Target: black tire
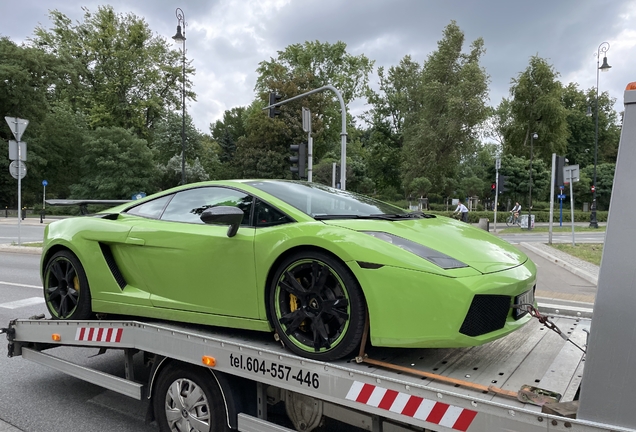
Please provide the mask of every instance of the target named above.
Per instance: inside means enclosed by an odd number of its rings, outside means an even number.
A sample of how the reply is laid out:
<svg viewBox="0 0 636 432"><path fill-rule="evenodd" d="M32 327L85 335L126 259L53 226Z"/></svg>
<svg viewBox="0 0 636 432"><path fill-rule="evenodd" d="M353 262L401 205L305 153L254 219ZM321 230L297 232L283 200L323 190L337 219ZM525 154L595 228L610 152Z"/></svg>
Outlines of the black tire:
<svg viewBox="0 0 636 432"><path fill-rule="evenodd" d="M165 368L158 377L152 397L153 409L160 432L221 432L230 430L227 423L224 399L219 387L210 371L203 368L188 365L172 364Z"/></svg>
<svg viewBox="0 0 636 432"><path fill-rule="evenodd" d="M512 221L513 219L512 215L510 216L506 219L506 223L507 227L510 227L512 225Z"/></svg>
<svg viewBox="0 0 636 432"><path fill-rule="evenodd" d="M55 253L48 261L43 275L44 295L46 306L54 319L69 320L84 320L92 317L91 300L91 295L85 271L76 256L67 250Z"/></svg>
<svg viewBox="0 0 636 432"><path fill-rule="evenodd" d="M359 346L363 333L366 314L366 304L359 284L348 269L340 261L320 252L305 251L286 258L280 265L275 274L269 293L269 310L271 319L277 333L287 348L300 356L323 361L332 361L349 355Z"/></svg>

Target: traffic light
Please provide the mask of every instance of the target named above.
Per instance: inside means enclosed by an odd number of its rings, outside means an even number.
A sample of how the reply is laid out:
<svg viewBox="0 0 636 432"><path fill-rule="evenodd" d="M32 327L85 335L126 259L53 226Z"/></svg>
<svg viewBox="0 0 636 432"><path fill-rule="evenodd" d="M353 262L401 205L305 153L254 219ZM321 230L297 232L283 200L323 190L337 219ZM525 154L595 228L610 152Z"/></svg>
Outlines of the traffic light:
<svg viewBox="0 0 636 432"><path fill-rule="evenodd" d="M595 191L595 185L592 185L591 188L591 192L594 193Z"/></svg>
<svg viewBox="0 0 636 432"><path fill-rule="evenodd" d="M507 191L506 186L505 188L506 184L507 176L499 175L499 185L498 190L500 194Z"/></svg>
<svg viewBox="0 0 636 432"><path fill-rule="evenodd" d="M303 143L296 145L290 145L290 149L293 155L289 158L290 164L291 162L290 171L293 173L297 173L300 180L301 179L306 178L305 174L307 157L307 143Z"/></svg>
<svg viewBox="0 0 636 432"><path fill-rule="evenodd" d="M274 92L270 92L269 95L269 118L273 118L281 114L280 108L279 110L280 106L275 104L283 97Z"/></svg>
<svg viewBox="0 0 636 432"><path fill-rule="evenodd" d="M559 187L564 185L564 174L563 169L565 165L565 162L566 158L562 156L556 156L555 177L555 187Z"/></svg>
<svg viewBox="0 0 636 432"><path fill-rule="evenodd" d="M494 194L496 193L496 185L494 182L491 186L491 193Z"/></svg>

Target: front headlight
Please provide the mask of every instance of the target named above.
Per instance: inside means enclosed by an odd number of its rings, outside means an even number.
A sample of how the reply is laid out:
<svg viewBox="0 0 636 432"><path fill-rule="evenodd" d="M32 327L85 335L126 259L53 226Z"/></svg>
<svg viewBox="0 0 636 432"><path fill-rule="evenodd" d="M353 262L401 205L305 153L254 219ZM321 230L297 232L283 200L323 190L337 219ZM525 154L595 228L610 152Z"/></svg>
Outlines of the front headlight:
<svg viewBox="0 0 636 432"><path fill-rule="evenodd" d="M407 239L383 232L363 231L364 233L392 244L416 255L444 269L451 269L468 267L468 265L460 261L449 256Z"/></svg>

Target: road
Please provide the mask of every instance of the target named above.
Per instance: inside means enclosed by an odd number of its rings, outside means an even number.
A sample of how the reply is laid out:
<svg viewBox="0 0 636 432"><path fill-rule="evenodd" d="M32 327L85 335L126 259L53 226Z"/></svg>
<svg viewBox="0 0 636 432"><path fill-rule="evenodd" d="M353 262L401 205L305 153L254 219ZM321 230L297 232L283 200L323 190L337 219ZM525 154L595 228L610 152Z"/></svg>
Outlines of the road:
<svg viewBox="0 0 636 432"><path fill-rule="evenodd" d="M54 432L88 430L97 432L124 431L156 431L156 424L145 424L145 417L148 405L146 401L136 401L56 371L19 358L8 359L0 350L0 380L2 387L0 394L0 419L26 432ZM41 283L39 275L39 255L0 252L0 326L6 325L11 319L28 317L47 312L43 301ZM517 245L534 260L538 268L537 292L539 296L557 301L582 301L593 302L596 287L582 279ZM98 352L94 349L82 349L55 348L55 355L78 364L85 364L111 374L123 376L123 353L111 351L93 358ZM33 222L23 225L23 241L41 241L44 226ZM16 224L0 222L0 243L10 243L17 228ZM503 237L512 243L542 241L540 237L547 238L547 234L521 234ZM135 358L135 375L142 379L146 373L138 354Z"/></svg>
<svg viewBox="0 0 636 432"><path fill-rule="evenodd" d="M2 387L0 394L0 419L26 432L62 432L88 430L97 432L126 431L156 431L155 425L144 424L147 403L124 397L53 370L19 358L10 359L6 357L5 343L0 354L0 380ZM39 256L30 254L0 253L0 326L5 326L11 319L28 317L47 312L43 301L41 284L38 272ZM109 352L96 358L88 358L97 354L95 349L73 349L57 348L54 354L78 364L89 364L106 372L123 376L123 354L119 352ZM136 374L144 374L140 358L136 358Z"/></svg>
<svg viewBox="0 0 636 432"><path fill-rule="evenodd" d="M543 233L536 233L498 234L499 237L513 244L517 244L521 242L526 242L530 243L534 242L539 243L548 243L548 232ZM574 238L576 243L604 243L605 239L605 232L598 232L583 231L579 232L575 232ZM572 232L566 233L560 232L558 233L553 233L552 238L554 243L572 243Z"/></svg>
<svg viewBox="0 0 636 432"><path fill-rule="evenodd" d="M37 222L34 220L22 221L19 232L18 231L17 218L10 219L0 218L0 244L7 244L18 243L18 238L19 236L22 243L31 242L38 242L42 241L45 225L39 223L39 218Z"/></svg>

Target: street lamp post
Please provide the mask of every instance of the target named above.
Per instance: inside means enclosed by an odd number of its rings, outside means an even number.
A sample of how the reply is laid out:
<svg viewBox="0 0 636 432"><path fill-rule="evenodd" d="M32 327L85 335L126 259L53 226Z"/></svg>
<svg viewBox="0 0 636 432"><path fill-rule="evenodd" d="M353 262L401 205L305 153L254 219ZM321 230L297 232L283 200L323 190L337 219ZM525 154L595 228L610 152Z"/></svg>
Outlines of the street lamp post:
<svg viewBox="0 0 636 432"><path fill-rule="evenodd" d="M596 192L598 152L598 127L599 105L599 71L607 72L611 67L607 62L607 58L606 54L610 47L609 42L604 42L599 45L597 52L596 96L595 129L595 141L594 164L592 191L593 197L591 207L589 228L598 228L598 225L596 212L597 208L596 201ZM603 63L599 66L601 52L604 56Z"/></svg>
<svg viewBox="0 0 636 432"><path fill-rule="evenodd" d="M532 229L531 219L532 201L532 176L533 154L533 140L538 138L538 134L535 132L531 134L530 162L530 174L529 191L529 195L528 218L528 230Z"/></svg>
<svg viewBox="0 0 636 432"><path fill-rule="evenodd" d="M186 25L184 12L181 8L177 8L175 12L178 22L176 34L172 37L175 42L182 42L182 121L181 142L182 146L181 165L181 184L186 184L185 163L185 129L186 107L185 101L186 99L186 83L185 79L186 67Z"/></svg>

